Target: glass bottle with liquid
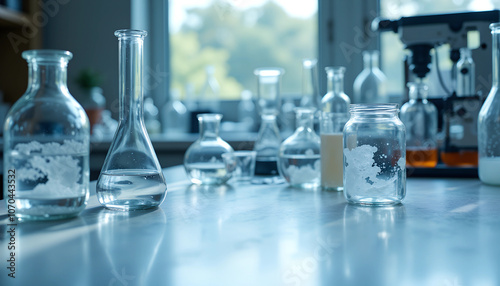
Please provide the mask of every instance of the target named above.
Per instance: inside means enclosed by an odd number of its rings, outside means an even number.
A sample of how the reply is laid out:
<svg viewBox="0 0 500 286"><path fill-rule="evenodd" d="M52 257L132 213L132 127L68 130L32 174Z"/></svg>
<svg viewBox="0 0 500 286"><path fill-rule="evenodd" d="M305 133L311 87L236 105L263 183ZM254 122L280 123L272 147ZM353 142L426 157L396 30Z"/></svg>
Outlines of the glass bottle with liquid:
<svg viewBox="0 0 500 286"><path fill-rule="evenodd" d="M89 194L89 148L90 126L88 118L83 108L70 94L67 87L67 65L72 56L71 52L56 50L30 50L22 53L22 57L28 62L29 78L27 91L12 107L7 115L4 126L3 148L4 160L4 198L7 204L13 204L15 208L15 216L22 220L44 220L68 218L77 215L85 208Z"/></svg>
<svg viewBox="0 0 500 286"><path fill-rule="evenodd" d="M414 167L435 167L438 160L437 135L438 115L437 108L430 102L427 99L428 88L426 84L419 82L411 82L407 84L409 91L409 95L410 101L405 103L401 108L400 117L406 128L406 165Z"/></svg>
<svg viewBox="0 0 500 286"><path fill-rule="evenodd" d="M401 203L406 194L406 150L405 127L398 116L399 109L397 104L352 104L350 110L350 118L343 130L344 166L344 194L347 201L351 203L367 205L389 205Z"/></svg>
<svg viewBox="0 0 500 286"><path fill-rule="evenodd" d="M296 118L296 125L298 126L294 133L282 143L279 150L278 167L279 172L292 187L303 188L317 188L320 184L321 169L320 156L320 138L315 132L313 128L315 108L295 108Z"/></svg>
<svg viewBox="0 0 500 286"><path fill-rule="evenodd" d="M478 171L480 180L484 183L494 185L500 185L500 177L497 172L500 168L500 23L494 23L490 25L493 40L492 53L492 63L493 67L492 72L492 87L480 111L478 121L478 146L479 164Z"/></svg>
<svg viewBox="0 0 500 286"><path fill-rule="evenodd" d="M196 184L217 185L223 184L230 179L231 174L227 172L224 160L222 155L226 153L232 153L233 149L230 145L219 137L219 133L220 123L222 118L222 114L198 114L200 136L187 150L184 157L184 165L186 172L192 183Z"/></svg>
<svg viewBox="0 0 500 286"><path fill-rule="evenodd" d="M143 110L143 41L148 32L141 30L127 30L117 30L114 35L118 37L119 43L119 123L97 182L96 194L99 201L102 205L110 209L130 211L153 208L159 206L165 198L167 186L166 182L145 126Z"/></svg>
<svg viewBox="0 0 500 286"><path fill-rule="evenodd" d="M327 74L327 94L322 98L321 103L321 108L322 112L349 113L349 106L351 102L349 97L344 91L344 81L345 67L326 67L325 70Z"/></svg>
<svg viewBox="0 0 500 286"><path fill-rule="evenodd" d="M389 99L387 94L386 87L387 78L386 77L379 67L379 51L374 50L363 51L363 56L364 68L360 74L356 78L353 85L353 93L352 103L362 103L366 104L373 103L388 103Z"/></svg>
<svg viewBox="0 0 500 286"><path fill-rule="evenodd" d="M282 140L276 119L280 109L280 79L285 70L280 68L258 68L253 73L257 76L258 90L258 111L261 117L261 125L259 130L257 139L254 145L254 151L257 151L255 173L258 175L278 175L278 170L277 163L278 153Z"/></svg>

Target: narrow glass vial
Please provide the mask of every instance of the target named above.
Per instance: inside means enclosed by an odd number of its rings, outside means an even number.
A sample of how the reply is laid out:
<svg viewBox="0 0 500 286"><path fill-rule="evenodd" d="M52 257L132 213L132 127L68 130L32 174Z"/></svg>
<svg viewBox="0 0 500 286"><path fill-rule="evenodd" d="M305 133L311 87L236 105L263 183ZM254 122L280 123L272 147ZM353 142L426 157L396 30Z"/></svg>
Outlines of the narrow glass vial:
<svg viewBox="0 0 500 286"><path fill-rule="evenodd" d="M28 61L29 73L28 87L25 93L13 106L8 113L4 127L4 198L7 203L15 206L15 214L19 219L42 220L66 218L77 215L85 208L89 191L89 148L90 124L84 110L68 91L67 84L67 65L72 56L69 51L47 50L32 50L23 52L22 57Z"/></svg>
<svg viewBox="0 0 500 286"><path fill-rule="evenodd" d="M187 150L184 157L184 165L186 172L192 183L197 184L218 185L223 184L230 179L231 174L227 172L222 155L226 153L232 153L233 149L230 145L219 137L219 132L220 122L222 118L222 114L200 114L197 116L199 123L200 136Z"/></svg>
<svg viewBox="0 0 500 286"><path fill-rule="evenodd" d="M397 104L376 104L372 105L356 104L351 106L351 117L344 127L344 136L343 141L344 153L344 194L347 201L351 203L370 205L387 205L401 203L406 194L405 141L405 127L398 117L398 109Z"/></svg>
<svg viewBox="0 0 500 286"><path fill-rule="evenodd" d="M480 180L484 183L494 185L500 185L500 178L498 171L500 168L500 69L500 23L494 23L489 26L492 31L493 44L492 49L493 54L492 59L493 66L492 73L492 87L480 111L478 119L478 142L479 164L478 170Z"/></svg>
<svg viewBox="0 0 500 286"><path fill-rule="evenodd" d="M261 117L261 124L257 139L254 145L254 150L257 151L255 173L259 175L278 175L278 170L277 163L278 153L282 140L276 119L280 109L280 79L285 70L280 68L258 68L253 73L257 76L258 90L258 111Z"/></svg>
<svg viewBox="0 0 500 286"><path fill-rule="evenodd" d="M327 74L327 94L323 98L321 102L321 108L322 112L347 113L349 113L350 98L345 94L344 89L344 79L345 67L326 67L325 70Z"/></svg>
<svg viewBox="0 0 500 286"><path fill-rule="evenodd" d="M319 110L321 99L319 95L318 79L317 70L317 59L304 59L302 62L302 97L300 102L300 106L306 108L313 108Z"/></svg>
<svg viewBox="0 0 500 286"><path fill-rule="evenodd" d="M438 160L437 135L438 116L437 109L432 103L427 100L428 87L425 83L410 82L408 84L410 101L404 104L401 108L401 119L405 126L406 130L406 165L414 167L435 167Z"/></svg>
<svg viewBox="0 0 500 286"><path fill-rule="evenodd" d="M143 41L148 32L140 30L119 30L114 33L119 38L119 102L120 106L119 119L119 124L110 147L97 182L96 191L97 198L102 205L110 209L130 211L153 208L159 206L165 198L167 185L159 163L144 124L142 78L143 80Z"/></svg>
<svg viewBox="0 0 500 286"><path fill-rule="evenodd" d="M321 167L320 158L320 139L313 129L314 117L315 108L296 108L296 125L298 126L294 133L281 144L279 151L278 168L280 173L292 187L305 188L317 188L320 184Z"/></svg>
<svg viewBox="0 0 500 286"><path fill-rule="evenodd" d="M472 58L471 54L471 50L467 48L460 48L460 60L458 61L456 66L457 70L457 96L471 96L475 95L475 64Z"/></svg>
<svg viewBox="0 0 500 286"><path fill-rule="evenodd" d="M353 89L354 95L351 101L356 104L361 103L367 104L372 103L388 103L389 101L386 89L386 84L387 80L386 77L379 67L379 52L375 50L368 51L364 51L363 54L364 69L362 71L356 78L353 85Z"/></svg>

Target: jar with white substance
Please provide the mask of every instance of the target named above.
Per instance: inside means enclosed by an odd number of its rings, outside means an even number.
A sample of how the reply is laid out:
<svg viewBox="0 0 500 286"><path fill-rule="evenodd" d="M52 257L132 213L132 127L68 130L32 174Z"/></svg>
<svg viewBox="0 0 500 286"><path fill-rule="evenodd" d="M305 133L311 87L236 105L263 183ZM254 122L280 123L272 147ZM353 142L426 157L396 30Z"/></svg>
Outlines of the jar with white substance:
<svg viewBox="0 0 500 286"><path fill-rule="evenodd" d="M399 204L404 199L406 192L406 172L405 165L406 157L405 128L398 116L398 104L355 104L350 107L351 116L344 128L343 134L344 162L344 194L347 202L366 205L384 205Z"/></svg>

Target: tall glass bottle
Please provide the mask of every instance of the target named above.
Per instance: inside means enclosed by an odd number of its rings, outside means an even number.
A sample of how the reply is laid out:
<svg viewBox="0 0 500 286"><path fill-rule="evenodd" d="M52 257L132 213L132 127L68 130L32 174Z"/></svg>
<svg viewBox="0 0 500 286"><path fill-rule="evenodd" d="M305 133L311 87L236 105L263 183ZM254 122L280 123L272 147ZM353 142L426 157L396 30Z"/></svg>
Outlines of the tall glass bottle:
<svg viewBox="0 0 500 286"><path fill-rule="evenodd" d="M320 155L320 138L315 132L313 128L315 108L295 108L297 130L281 144L279 151L278 168L280 173L292 187L305 188L314 188L319 187L320 183L321 170Z"/></svg>
<svg viewBox="0 0 500 286"><path fill-rule="evenodd" d="M304 59L302 62L302 97L300 102L300 106L306 108L312 108L319 109L319 106L321 99L319 96L318 80L317 69L317 59Z"/></svg>
<svg viewBox="0 0 500 286"><path fill-rule="evenodd" d="M495 185L500 185L500 177L497 172L500 168L500 78L500 23L494 23L489 26L492 31L493 44L492 49L493 54L492 59L493 66L492 73L492 87L490 92L480 111L478 119L478 144L479 166L478 170L480 180L485 183Z"/></svg>
<svg viewBox="0 0 500 286"><path fill-rule="evenodd" d="M456 66L457 70L457 96L471 96L475 95L475 64L472 58L471 54L471 50L468 48L460 48L460 60L458 61Z"/></svg>
<svg viewBox="0 0 500 286"><path fill-rule="evenodd" d="M352 99L352 103L388 103L389 101L386 89L386 84L387 80L386 77L379 67L379 52L376 50L372 50L368 51L364 51L363 56L364 68L361 73L357 76L354 82L353 89L354 95Z"/></svg>
<svg viewBox="0 0 500 286"><path fill-rule="evenodd" d="M437 138L438 114L437 109L432 103L427 100L427 96L428 88L426 84L419 82L408 83L410 101L405 103L401 108L400 117L406 128L406 165L416 167L435 167L438 161Z"/></svg>
<svg viewBox="0 0 500 286"><path fill-rule="evenodd" d="M327 74L327 94L323 98L321 102L321 108L322 112L327 112L342 113L349 114L350 97L345 94L344 89L344 79L345 67L326 67L325 70Z"/></svg>
<svg viewBox="0 0 500 286"><path fill-rule="evenodd" d="M278 152L282 140L279 129L277 125L276 118L279 112L280 100L280 78L284 71L282 68L258 68L253 73L257 76L258 88L258 110L261 116L261 124L256 142L253 149L257 152L255 173L259 175L274 175L278 174L277 164Z"/></svg>
<svg viewBox="0 0 500 286"><path fill-rule="evenodd" d="M217 185L224 184L232 175L227 172L222 154L234 152L232 147L226 142L219 137L219 130L222 114L198 114L200 136L187 150L184 157L184 165L186 172L192 183L196 184Z"/></svg>
<svg viewBox="0 0 500 286"><path fill-rule="evenodd" d="M15 205L15 216L21 219L43 220L64 218L77 215L85 208L89 190L89 148L90 124L84 110L68 91L67 84L67 65L72 56L69 51L47 50L32 50L23 52L22 57L28 61L29 73L28 87L25 93L13 106L7 115L4 127L4 198L7 204Z"/></svg>
<svg viewBox="0 0 500 286"><path fill-rule="evenodd" d="M130 30L116 30L115 35L119 40L119 101L120 105L119 124L110 147L97 182L96 193L100 203L107 208L128 211L153 208L159 206L163 201L166 194L166 182L159 163L144 124L142 83L143 77L143 41L148 32L140 30Z"/></svg>

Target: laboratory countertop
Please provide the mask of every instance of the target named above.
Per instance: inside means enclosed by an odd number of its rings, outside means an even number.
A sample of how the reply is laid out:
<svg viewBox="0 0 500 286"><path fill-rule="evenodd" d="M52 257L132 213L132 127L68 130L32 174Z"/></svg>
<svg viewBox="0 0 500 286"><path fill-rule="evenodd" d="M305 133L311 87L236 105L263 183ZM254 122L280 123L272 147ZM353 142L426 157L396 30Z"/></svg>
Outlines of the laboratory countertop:
<svg viewBox="0 0 500 286"><path fill-rule="evenodd" d="M476 179L409 178L407 182L407 196L403 204L391 207L366 207L347 204L342 192L310 191L290 188L271 179L259 184L233 182L219 187L202 187L189 184L181 166L164 169L168 184L168 193L161 207L152 211L120 212L107 210L100 206L95 195L91 195L88 206L77 218L59 221L19 223L15 226L7 226L7 212L3 201L0 210L1 234L0 285L255 285L457 285L500 285L500 188L485 185ZM15 235L15 278L7 277L8 241L13 227Z"/></svg>

